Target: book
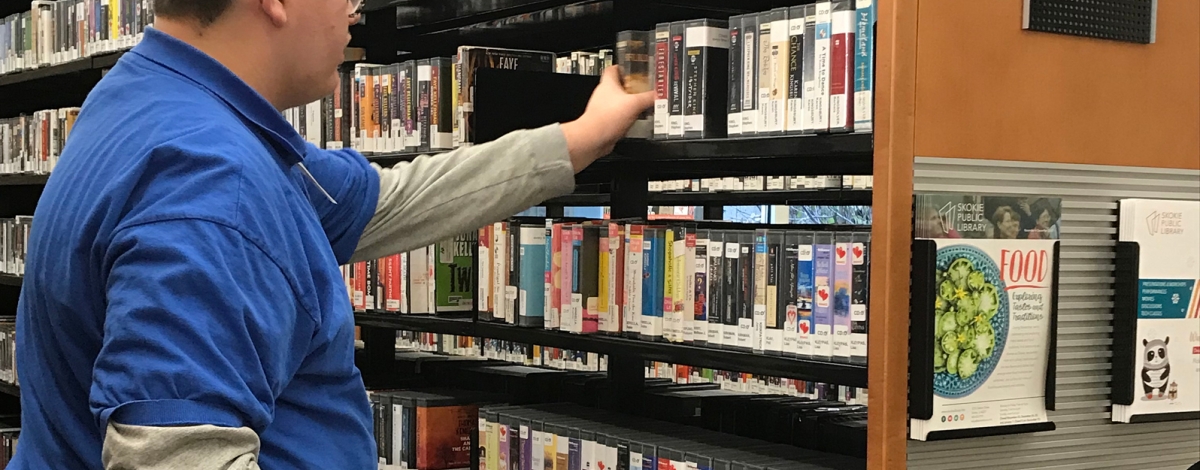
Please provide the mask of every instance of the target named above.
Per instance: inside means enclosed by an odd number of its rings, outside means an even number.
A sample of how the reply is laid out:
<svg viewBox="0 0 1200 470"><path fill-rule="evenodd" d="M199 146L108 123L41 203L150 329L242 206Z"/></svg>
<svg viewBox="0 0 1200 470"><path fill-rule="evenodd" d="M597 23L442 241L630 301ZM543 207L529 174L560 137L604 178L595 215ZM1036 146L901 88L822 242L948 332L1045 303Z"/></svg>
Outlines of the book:
<svg viewBox="0 0 1200 470"><path fill-rule="evenodd" d="M429 139L428 148L433 151L440 150L448 150L453 148L452 121L453 115L450 91L452 87L451 76L452 60L442 57L430 58L431 71L430 86L430 108Z"/></svg>
<svg viewBox="0 0 1200 470"><path fill-rule="evenodd" d="M822 232L815 235L813 268L814 296L812 347L812 355L817 358L829 360L833 359L833 291L834 261L833 257L834 243L832 233Z"/></svg>
<svg viewBox="0 0 1200 470"><path fill-rule="evenodd" d="M816 125L817 117L818 96L817 85L817 66L816 55L818 39L816 30L817 4L805 5L804 35L805 39L803 46L803 100L804 112L801 117L802 133L814 133L818 130Z"/></svg>
<svg viewBox="0 0 1200 470"><path fill-rule="evenodd" d="M759 110L759 38L759 24L758 15L751 14L742 16L742 65L740 69L742 74L742 87L740 93L742 100L742 121L741 130L743 135L754 134L758 133L760 119Z"/></svg>
<svg viewBox="0 0 1200 470"><path fill-rule="evenodd" d="M460 145L471 145L475 143L475 135L472 125L476 84L475 79L476 71L483 68L545 72L554 72L555 54L551 52L471 46L459 46L458 53L460 65L459 106L458 114L460 135L459 139Z"/></svg>
<svg viewBox="0 0 1200 470"><path fill-rule="evenodd" d="M852 234L845 232L837 232L835 236L833 255L832 304L833 326L832 342L833 360L839 362L850 362L851 352L851 314L850 310L853 275L852 256Z"/></svg>
<svg viewBox="0 0 1200 470"><path fill-rule="evenodd" d="M770 11L757 13L758 33L758 40L756 69L758 90L757 134L762 135L775 133L773 120L774 116L771 93L775 76L772 51L772 29L776 23L776 12Z"/></svg>
<svg viewBox="0 0 1200 470"><path fill-rule="evenodd" d="M815 66L815 95L813 105L813 126L816 131L821 133L828 132L830 125L830 85L833 74L832 69L832 3L828 1L824 1L816 3L814 62Z"/></svg>
<svg viewBox="0 0 1200 470"><path fill-rule="evenodd" d="M728 36L728 23L723 20L709 19L697 19L685 24L686 72L684 90L684 137L689 139L726 137L727 123L725 112L728 90L725 85L728 81L726 65L730 51L730 36Z"/></svg>
<svg viewBox="0 0 1200 470"><path fill-rule="evenodd" d="M785 232L776 230L768 233L767 238L766 298L766 327L763 339L763 349L766 354L779 356L783 354L784 344L784 329L786 322L786 296L780 286L787 286L783 283L785 254L784 243Z"/></svg>
<svg viewBox="0 0 1200 470"><path fill-rule="evenodd" d="M670 23L661 23L656 26L654 34L654 58L655 102L653 110L654 116L653 138L658 139L664 139L668 137L670 114L671 78L673 73L671 66L672 62L670 56L671 50Z"/></svg>
<svg viewBox="0 0 1200 470"><path fill-rule="evenodd" d="M854 72L854 132L873 132L874 94L875 27L877 12L877 6L874 0L856 0L855 13L856 20Z"/></svg>
<svg viewBox="0 0 1200 470"><path fill-rule="evenodd" d="M743 15L736 15L729 18L728 24L729 38L728 69L728 80L727 135L731 137L742 134L742 108L741 81L743 61L742 29Z"/></svg>
<svg viewBox="0 0 1200 470"><path fill-rule="evenodd" d="M682 138L684 134L684 104L687 69L685 39L687 27L683 22L674 22L669 25L670 44L669 60L670 82L668 134L668 138Z"/></svg>
<svg viewBox="0 0 1200 470"><path fill-rule="evenodd" d="M770 40L770 58L769 69L771 78L768 96L768 111L766 115L766 126L769 133L776 134L782 133L786 128L787 105L789 101L788 88L788 81L790 50L790 30L789 9L785 7L771 10L768 17L772 22Z"/></svg>
<svg viewBox="0 0 1200 470"><path fill-rule="evenodd" d="M788 35L789 41L787 57L787 81L786 90L787 94L786 115L784 130L788 133L801 133L804 129L804 71L805 23L807 15L807 6L801 5L788 8Z"/></svg>
<svg viewBox="0 0 1200 470"><path fill-rule="evenodd" d="M867 363L869 286L869 263L871 234L867 233L854 233L851 247L852 265L852 276L850 310L851 324L850 355L851 362L859 364Z"/></svg>
<svg viewBox="0 0 1200 470"><path fill-rule="evenodd" d="M739 289L738 296L740 302L736 326L735 349L752 352L754 345L753 341L755 325L755 296L756 292L755 279L755 233L750 231L745 231L738 234L739 263L738 267Z"/></svg>
<svg viewBox="0 0 1200 470"><path fill-rule="evenodd" d="M521 326L539 328L543 327L545 308L544 270L546 246L545 229L544 225L528 224L522 224L519 229L520 237L520 264L519 311L517 324Z"/></svg>
<svg viewBox="0 0 1200 470"><path fill-rule="evenodd" d="M753 273L753 329L750 340L750 347L754 353L763 354L768 318L767 295L769 259L767 233L766 229L759 229L754 232L753 257L754 268Z"/></svg>
<svg viewBox="0 0 1200 470"><path fill-rule="evenodd" d="M855 39L856 23L854 5L854 0L832 0L831 16L829 119L829 132L849 132L854 130L854 94Z"/></svg>

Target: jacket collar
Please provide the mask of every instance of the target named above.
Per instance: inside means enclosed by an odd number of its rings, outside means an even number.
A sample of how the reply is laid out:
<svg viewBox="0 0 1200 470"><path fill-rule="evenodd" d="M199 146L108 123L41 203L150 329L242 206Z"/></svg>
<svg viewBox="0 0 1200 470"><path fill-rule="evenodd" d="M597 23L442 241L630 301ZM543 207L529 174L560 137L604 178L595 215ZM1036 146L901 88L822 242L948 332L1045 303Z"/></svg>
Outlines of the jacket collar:
<svg viewBox="0 0 1200 470"><path fill-rule="evenodd" d="M153 28L147 28L143 39L131 52L174 72L211 93L240 115L267 139L288 166L303 162L306 142L280 112L263 97L223 65L203 52L186 43Z"/></svg>

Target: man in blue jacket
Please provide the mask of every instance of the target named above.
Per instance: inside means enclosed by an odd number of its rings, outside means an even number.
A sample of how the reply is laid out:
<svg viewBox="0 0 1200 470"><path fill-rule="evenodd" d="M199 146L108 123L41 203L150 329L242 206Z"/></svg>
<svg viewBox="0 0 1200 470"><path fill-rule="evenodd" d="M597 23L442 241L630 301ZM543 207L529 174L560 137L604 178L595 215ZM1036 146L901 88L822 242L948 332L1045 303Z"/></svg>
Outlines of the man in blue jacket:
<svg viewBox="0 0 1200 470"><path fill-rule="evenodd" d="M124 56L89 96L35 213L18 316L18 349L23 409L21 437L12 468L25 469L374 469L376 465L371 413L361 378L354 364L354 321L338 265L410 250L471 230L573 189L574 174L607 152L652 102L650 94L625 94L613 69L607 71L583 115L576 121L515 132L497 140L387 168L370 164L354 150L326 151L305 143L279 111L313 101L332 92L360 0L154 0L158 20L139 46Z"/></svg>

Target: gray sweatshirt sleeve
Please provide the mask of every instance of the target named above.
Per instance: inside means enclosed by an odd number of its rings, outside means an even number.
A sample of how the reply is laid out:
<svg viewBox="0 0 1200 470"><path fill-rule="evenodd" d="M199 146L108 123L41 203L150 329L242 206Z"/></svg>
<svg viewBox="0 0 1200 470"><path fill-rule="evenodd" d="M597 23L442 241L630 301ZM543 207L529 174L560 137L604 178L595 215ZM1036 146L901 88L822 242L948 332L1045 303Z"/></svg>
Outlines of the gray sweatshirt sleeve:
<svg viewBox="0 0 1200 470"><path fill-rule="evenodd" d="M425 156L387 168L376 168L380 173L380 191L378 205L360 240L351 262L368 260L408 251L473 230L505 218L551 198L570 193L574 187L574 172L564 135L557 123L535 129L512 132L492 142L465 147L435 156Z"/></svg>
<svg viewBox="0 0 1200 470"><path fill-rule="evenodd" d="M172 427L158 427L136 426L109 423L102 451L102 462L106 470L260 470L257 461L260 445L258 435L249 428L226 428L209 425Z"/></svg>

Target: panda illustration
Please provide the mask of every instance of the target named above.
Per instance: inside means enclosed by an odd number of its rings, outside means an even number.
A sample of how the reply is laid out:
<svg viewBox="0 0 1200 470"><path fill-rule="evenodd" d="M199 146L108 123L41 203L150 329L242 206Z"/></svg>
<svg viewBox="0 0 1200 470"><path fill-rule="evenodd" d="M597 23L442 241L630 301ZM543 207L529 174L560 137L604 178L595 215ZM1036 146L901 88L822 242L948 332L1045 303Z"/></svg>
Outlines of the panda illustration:
<svg viewBox="0 0 1200 470"><path fill-rule="evenodd" d="M1156 339L1150 340L1143 339L1145 361L1142 370L1142 380L1147 399L1154 398L1153 390L1158 390L1158 397L1162 398L1168 386L1169 381L1170 367L1167 350L1169 336L1161 340Z"/></svg>

